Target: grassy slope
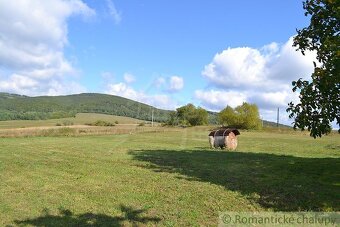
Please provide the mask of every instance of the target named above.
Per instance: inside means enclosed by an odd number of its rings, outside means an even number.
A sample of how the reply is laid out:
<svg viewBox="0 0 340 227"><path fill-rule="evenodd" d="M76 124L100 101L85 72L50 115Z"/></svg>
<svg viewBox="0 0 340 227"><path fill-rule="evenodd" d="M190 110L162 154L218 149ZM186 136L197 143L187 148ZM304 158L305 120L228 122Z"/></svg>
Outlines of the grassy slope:
<svg viewBox="0 0 340 227"><path fill-rule="evenodd" d="M82 226L89 223L112 225L129 224L163 225L168 226L209 225L216 226L219 211L238 211L273 210L289 211L306 210L340 210L337 200L339 193L339 163L340 140L338 134L315 140L300 133L288 134L243 132L239 138L239 151L233 152L207 149L207 131L202 128L194 128L156 134L150 133L127 135L66 137L0 138L0 225L13 224L30 224L36 226L54 226L77 225Z"/></svg>
<svg viewBox="0 0 340 227"><path fill-rule="evenodd" d="M65 121L69 121L73 123L75 125L83 125L87 123L92 123L98 120L101 120L113 123L117 120L119 124L137 124L145 121L132 118L119 116L108 115L104 114L88 113L78 113L75 118L50 119L48 120L20 120L4 121L0 121L0 129L19 128L29 127L52 126L56 126L57 123L61 124Z"/></svg>

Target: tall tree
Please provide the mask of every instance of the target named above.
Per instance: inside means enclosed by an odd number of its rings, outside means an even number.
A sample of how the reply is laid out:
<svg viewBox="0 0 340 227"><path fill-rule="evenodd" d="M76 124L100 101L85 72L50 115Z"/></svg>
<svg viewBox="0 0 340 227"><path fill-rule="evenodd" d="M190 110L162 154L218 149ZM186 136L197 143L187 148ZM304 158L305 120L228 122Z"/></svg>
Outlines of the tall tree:
<svg viewBox="0 0 340 227"><path fill-rule="evenodd" d="M229 106L226 107L218 113L218 120L220 124L230 126L236 126L237 123L236 114L233 108Z"/></svg>
<svg viewBox="0 0 340 227"><path fill-rule="evenodd" d="M240 124L243 125L244 128L249 129L257 129L261 128L261 123L260 116L258 108L256 104L250 104L245 102L240 106L236 107L235 110L237 114L239 121Z"/></svg>
<svg viewBox="0 0 340 227"><path fill-rule="evenodd" d="M294 40L294 46L304 54L307 51L315 51L320 65L314 62L314 71L311 76L311 80L308 81L300 79L292 82L293 88L293 92L299 91L300 103L296 104L290 101L287 111L290 112L290 118L295 118L294 123L294 128L299 128L303 130L307 128L310 132L310 135L315 138L331 132L331 122L336 121L340 127L340 33L340 0L307 0L302 4L305 11L305 16L310 16L310 26L297 31L298 33Z"/></svg>
<svg viewBox="0 0 340 227"><path fill-rule="evenodd" d="M208 122L208 113L205 109L198 107L197 108L192 104L188 104L186 105L176 109L177 117L178 119L181 124L190 126L203 125L207 124Z"/></svg>
<svg viewBox="0 0 340 227"><path fill-rule="evenodd" d="M223 125L235 127L247 129L257 129L261 128L261 122L258 108L256 104L251 104L244 102L242 105L238 106L234 109L232 107L228 106L221 111L218 115L218 117L219 123Z"/></svg>

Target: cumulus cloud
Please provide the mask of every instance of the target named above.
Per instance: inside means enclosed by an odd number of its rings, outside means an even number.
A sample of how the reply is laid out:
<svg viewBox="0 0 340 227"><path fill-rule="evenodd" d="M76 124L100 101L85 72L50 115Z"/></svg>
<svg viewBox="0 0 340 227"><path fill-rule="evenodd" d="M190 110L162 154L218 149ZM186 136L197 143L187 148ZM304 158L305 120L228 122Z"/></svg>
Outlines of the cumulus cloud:
<svg viewBox="0 0 340 227"><path fill-rule="evenodd" d="M119 24L120 23L122 19L121 15L121 11L120 13L116 8L115 5L112 0L106 0L107 8L108 6L110 16L111 16L116 24Z"/></svg>
<svg viewBox="0 0 340 227"><path fill-rule="evenodd" d="M291 37L282 47L272 54L267 55L267 62L266 66L267 70L267 76L270 80L274 80L279 83L292 83L290 82L299 78L308 79L313 71L313 61L317 62L316 57L316 53L307 51L303 56L300 51L296 51L296 47L292 47L293 43L293 37Z"/></svg>
<svg viewBox="0 0 340 227"><path fill-rule="evenodd" d="M46 95L67 93L67 87L73 85L72 92L83 91L84 88L72 81L70 76L75 76L77 72L63 54L63 49L68 42L67 35L67 19L73 15L81 15L85 17L92 17L96 12L80 0L76 0L64 1L60 0L38 1L28 0L8 1L0 0L0 66L3 70L0 75L0 90L10 92L31 95L48 94Z"/></svg>
<svg viewBox="0 0 340 227"><path fill-rule="evenodd" d="M247 97L244 93L239 92L235 91L230 91L212 90L206 91L200 90L196 90L195 93L195 98L200 100L202 105L210 110L217 111L219 111L224 108L228 105L234 108L239 105L246 101Z"/></svg>
<svg viewBox="0 0 340 227"><path fill-rule="evenodd" d="M159 89L160 88L166 84L166 82L165 78L161 77L157 77L154 81L153 84L155 87Z"/></svg>
<svg viewBox="0 0 340 227"><path fill-rule="evenodd" d="M116 95L128 98L133 100L137 100L140 95L140 93L136 91L131 87L126 84L127 83L119 82L121 83L114 84L110 84L108 85L108 89L107 93L114 95Z"/></svg>
<svg viewBox="0 0 340 227"><path fill-rule="evenodd" d="M275 42L258 49L247 47L229 48L215 55L212 62L210 64L206 65L202 73L205 78L213 85L220 88L229 89L247 90L252 89L259 89L269 91L276 91L278 88L282 90L282 85L290 84L292 80L300 77L307 78L313 72L313 60L315 60L315 54L310 52L306 53L306 57L292 47L293 41L292 36L285 44L280 46Z"/></svg>
<svg viewBox="0 0 340 227"><path fill-rule="evenodd" d="M169 87L169 91L181 91L179 90L183 89L184 83L184 81L182 77L177 76L173 76L171 77L170 78Z"/></svg>
<svg viewBox="0 0 340 227"><path fill-rule="evenodd" d="M168 95L162 94L153 94L155 95L146 94L145 92L136 90L132 87L126 83L122 82L114 84L108 84L106 93L123 97L137 101L151 105L159 108L168 109L173 109L178 106L177 102L172 99Z"/></svg>
<svg viewBox="0 0 340 227"><path fill-rule="evenodd" d="M278 107L286 108L288 103L291 101L296 101L297 99L297 95L291 92L289 87L288 89L288 86L287 89L283 89L279 91L273 92L265 92L267 91L261 92L252 92L246 93L247 100L248 102L258 104L261 109L274 109Z"/></svg>
<svg viewBox="0 0 340 227"><path fill-rule="evenodd" d="M195 98L200 101L202 105L209 109L219 111L227 105L233 106L242 104L243 101L255 103L259 106L261 113L266 113L266 117L274 109L278 107L285 109L290 101L297 100L297 95L291 91L291 81L300 78L308 79L313 71L313 62L316 58L315 52L307 52L305 56L303 55L292 46L293 42L293 36L287 42L281 45L274 42L258 49L246 47L229 48L215 55L211 63L205 66L202 74L208 81L210 90L197 90L195 93Z"/></svg>
<svg viewBox="0 0 340 227"><path fill-rule="evenodd" d="M156 88L161 89L166 92L174 93L177 92L181 91L184 87L184 80L182 77L178 76L173 76L169 77L159 77L154 80L153 84Z"/></svg>
<svg viewBox="0 0 340 227"><path fill-rule="evenodd" d="M207 65L202 73L211 83L220 87L227 88L246 88L250 86L259 86L264 81L265 77L264 73L265 60L265 56L261 55L260 51L258 50L247 47L242 47L240 48L229 48L225 50L220 53L215 55L213 62Z"/></svg>
<svg viewBox="0 0 340 227"><path fill-rule="evenodd" d="M131 83L135 82L136 79L135 79L134 75L133 75L129 73L125 73L123 77L124 77L124 81L127 83Z"/></svg>

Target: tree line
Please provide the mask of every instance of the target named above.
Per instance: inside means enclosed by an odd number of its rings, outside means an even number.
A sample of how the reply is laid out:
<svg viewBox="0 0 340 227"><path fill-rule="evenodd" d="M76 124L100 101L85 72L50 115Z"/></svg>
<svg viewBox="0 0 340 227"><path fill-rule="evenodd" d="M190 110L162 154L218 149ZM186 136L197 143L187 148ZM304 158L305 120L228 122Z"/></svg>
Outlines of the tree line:
<svg viewBox="0 0 340 227"><path fill-rule="evenodd" d="M242 129L260 129L262 126L258 108L256 104L251 104L244 102L243 104L234 108L228 106L219 112L216 117L216 122L221 125L225 126L234 127ZM168 125L178 126L188 126L207 125L210 121L208 111L202 108L189 103L187 105L177 108L176 111L171 112L169 118L167 122Z"/></svg>
<svg viewBox="0 0 340 227"><path fill-rule="evenodd" d="M229 105L219 113L210 112L201 107L197 107L190 103L184 106L180 107L173 111L158 109L151 106L121 97L101 94L94 94L88 93L76 95L61 96L49 97L45 96L39 97L30 97L4 93L0 93L0 120L42 120L75 117L77 113L96 113L123 116L139 119L147 121L151 121L153 112L153 120L157 122L163 122L168 125L179 126L192 126L214 124L218 124L240 128L251 129L255 129L260 127L260 120L257 105L245 103L233 109Z"/></svg>

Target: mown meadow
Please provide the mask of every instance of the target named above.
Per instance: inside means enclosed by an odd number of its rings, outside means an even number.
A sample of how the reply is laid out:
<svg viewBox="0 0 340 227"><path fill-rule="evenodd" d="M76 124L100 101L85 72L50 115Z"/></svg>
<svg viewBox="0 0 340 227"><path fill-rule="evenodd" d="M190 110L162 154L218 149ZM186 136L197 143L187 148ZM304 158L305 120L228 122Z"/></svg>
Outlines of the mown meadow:
<svg viewBox="0 0 340 227"><path fill-rule="evenodd" d="M315 140L304 133L289 131L241 131L239 138L239 145L236 151L217 150L210 149L208 145L208 127L180 128L167 129L159 126L160 130L121 134L62 136L30 136L14 138L0 138L0 226L150 226L217 226L219 212L228 211L339 211L340 179L340 137L337 133Z"/></svg>

